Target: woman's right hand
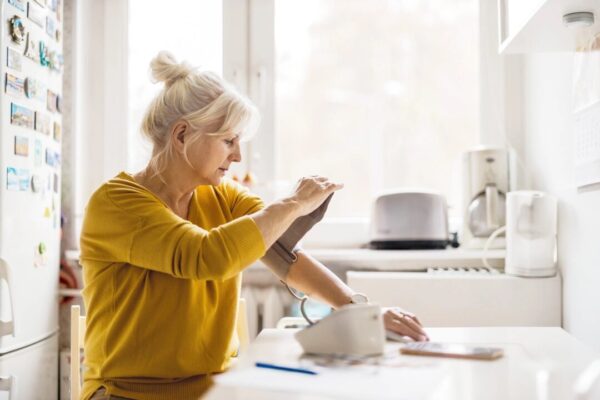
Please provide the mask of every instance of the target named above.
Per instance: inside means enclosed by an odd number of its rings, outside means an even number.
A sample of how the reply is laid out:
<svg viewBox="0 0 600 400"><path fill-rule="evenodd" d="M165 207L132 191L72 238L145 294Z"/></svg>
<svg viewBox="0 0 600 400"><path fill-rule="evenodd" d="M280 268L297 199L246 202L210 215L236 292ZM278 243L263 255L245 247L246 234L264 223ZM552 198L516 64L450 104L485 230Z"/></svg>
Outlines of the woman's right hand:
<svg viewBox="0 0 600 400"><path fill-rule="evenodd" d="M292 194L289 199L295 202L298 206L298 215L301 216L309 214L320 206L326 199L332 193L343 188L343 184L336 183L329 180L328 178L314 175L315 176L303 177L298 181Z"/></svg>
<svg viewBox="0 0 600 400"><path fill-rule="evenodd" d="M318 176L309 176L299 180L292 194L288 197L282 199L271 204L259 211L251 215L262 235L264 243L266 248L270 248L276 240L281 237L297 218L302 217L309 214L321 206L332 193L342 188L342 184L335 183L324 177Z"/></svg>

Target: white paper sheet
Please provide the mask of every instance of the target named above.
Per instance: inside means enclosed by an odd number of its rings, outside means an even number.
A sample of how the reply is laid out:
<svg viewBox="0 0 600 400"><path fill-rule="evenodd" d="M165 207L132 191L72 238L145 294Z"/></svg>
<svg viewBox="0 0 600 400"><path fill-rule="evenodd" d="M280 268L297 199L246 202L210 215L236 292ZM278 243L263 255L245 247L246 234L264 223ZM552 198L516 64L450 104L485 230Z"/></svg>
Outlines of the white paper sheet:
<svg viewBox="0 0 600 400"><path fill-rule="evenodd" d="M323 368L311 367L309 368L318 371L318 375L311 375L267 369L253 367L230 371L215 378L220 385L261 389L327 396L346 399L428 399L442 383L445 378L441 368L425 364L421 366L382 367L374 366L358 366L339 368Z"/></svg>

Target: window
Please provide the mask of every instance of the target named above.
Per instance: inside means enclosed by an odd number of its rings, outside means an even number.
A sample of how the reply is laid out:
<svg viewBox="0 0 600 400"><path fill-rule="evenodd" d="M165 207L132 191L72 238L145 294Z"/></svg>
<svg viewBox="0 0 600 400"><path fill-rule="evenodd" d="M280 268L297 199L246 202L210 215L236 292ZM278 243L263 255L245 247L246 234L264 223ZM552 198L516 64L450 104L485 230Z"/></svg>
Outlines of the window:
<svg viewBox="0 0 600 400"><path fill-rule="evenodd" d="M303 175L317 173L332 177L347 184L329 210L329 216L367 216L373 195L384 189L400 187L424 187L439 191L451 198L454 193L450 173L458 164L461 152L478 143L478 31L477 2L472 0L403 1L399 0L315 0L296 2L277 0L275 4L275 92L276 177L280 180L294 180Z"/></svg>
<svg viewBox="0 0 600 400"><path fill-rule="evenodd" d="M192 65L221 74L222 70L223 41L222 26L222 0L191 1L187 0L173 0L167 3L138 0L129 0L129 139L129 159L128 171L138 171L145 166L151 154L151 144L142 138L139 127L146 107L161 87L150 82L149 64L152 58L161 50L168 50L179 60L186 60Z"/></svg>
<svg viewBox="0 0 600 400"><path fill-rule="evenodd" d="M249 54L247 62L249 95L262 107L263 125L249 152L258 179L266 177L278 188L284 182L294 183L300 176L317 173L345 182L345 189L338 193L328 212L328 217L368 217L373 196L381 191L401 187L426 188L444 193L451 204L458 204L461 152L479 143L480 110L479 33L478 0L434 0L422 1L400 0L309 0L298 2L283 0L257 0L248 2L248 26L244 31Z"/></svg>

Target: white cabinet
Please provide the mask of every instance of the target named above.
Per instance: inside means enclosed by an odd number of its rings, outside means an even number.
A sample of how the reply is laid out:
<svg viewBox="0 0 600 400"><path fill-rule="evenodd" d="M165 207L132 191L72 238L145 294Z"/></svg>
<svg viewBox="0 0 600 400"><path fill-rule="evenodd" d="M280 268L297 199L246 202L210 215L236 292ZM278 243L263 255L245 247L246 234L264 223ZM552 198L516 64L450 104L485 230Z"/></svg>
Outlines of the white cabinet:
<svg viewBox="0 0 600 400"><path fill-rule="evenodd" d="M508 326L561 326L561 309L562 299L560 275L547 278L522 278L499 273L487 273L483 270L467 269L451 269L447 271L404 272L362 272L350 271L347 275L348 285L358 292L365 293L371 301L385 307L399 306L416 314L426 327Z"/></svg>
<svg viewBox="0 0 600 400"><path fill-rule="evenodd" d="M503 54L521 53L574 51L584 38L589 37L590 33L600 32L600 0L498 0L499 22L499 52ZM563 15L575 12L585 12L594 12L595 21L592 26L583 28L579 27L568 27L563 22Z"/></svg>

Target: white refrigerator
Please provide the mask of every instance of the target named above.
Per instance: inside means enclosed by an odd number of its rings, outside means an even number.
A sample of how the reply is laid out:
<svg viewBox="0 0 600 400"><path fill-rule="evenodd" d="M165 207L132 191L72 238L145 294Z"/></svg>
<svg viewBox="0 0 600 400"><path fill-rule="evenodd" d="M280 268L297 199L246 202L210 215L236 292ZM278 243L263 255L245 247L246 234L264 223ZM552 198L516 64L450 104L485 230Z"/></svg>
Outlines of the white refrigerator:
<svg viewBox="0 0 600 400"><path fill-rule="evenodd" d="M58 398L58 285L60 238L61 115L62 75L62 5L60 0L2 0L0 13L2 24L0 39L0 70L3 81L0 105L0 359L0 399L21 400Z"/></svg>

